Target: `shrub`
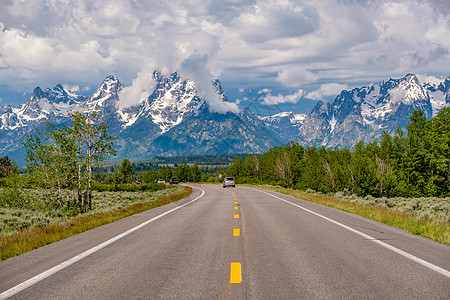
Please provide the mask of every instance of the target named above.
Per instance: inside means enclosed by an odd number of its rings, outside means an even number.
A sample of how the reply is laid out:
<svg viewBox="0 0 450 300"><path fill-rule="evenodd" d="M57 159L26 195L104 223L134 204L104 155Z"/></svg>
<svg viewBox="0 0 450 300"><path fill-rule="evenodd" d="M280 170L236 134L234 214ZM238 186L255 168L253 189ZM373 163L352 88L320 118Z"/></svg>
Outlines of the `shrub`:
<svg viewBox="0 0 450 300"><path fill-rule="evenodd" d="M162 184L151 183L135 184L102 184L98 182L94 181L92 183L92 190L98 191L101 192L130 192L147 191L151 191L149 192L161 190L168 188L166 185Z"/></svg>

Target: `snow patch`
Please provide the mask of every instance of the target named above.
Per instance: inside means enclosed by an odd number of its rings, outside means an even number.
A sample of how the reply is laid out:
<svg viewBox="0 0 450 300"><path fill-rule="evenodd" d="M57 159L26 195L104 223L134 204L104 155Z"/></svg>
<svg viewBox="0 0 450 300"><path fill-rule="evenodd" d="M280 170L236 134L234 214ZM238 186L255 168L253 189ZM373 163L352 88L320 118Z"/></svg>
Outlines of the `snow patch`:
<svg viewBox="0 0 450 300"><path fill-rule="evenodd" d="M337 123L337 118L336 120L334 113L333 116L331 120L330 119L329 123L331 127L330 133L334 133L333 132Z"/></svg>
<svg viewBox="0 0 450 300"><path fill-rule="evenodd" d="M428 91L430 92L428 92L430 96L430 104L431 102L433 116L436 116L441 109L448 106L448 105L446 102L446 97L444 93L438 90L435 92Z"/></svg>

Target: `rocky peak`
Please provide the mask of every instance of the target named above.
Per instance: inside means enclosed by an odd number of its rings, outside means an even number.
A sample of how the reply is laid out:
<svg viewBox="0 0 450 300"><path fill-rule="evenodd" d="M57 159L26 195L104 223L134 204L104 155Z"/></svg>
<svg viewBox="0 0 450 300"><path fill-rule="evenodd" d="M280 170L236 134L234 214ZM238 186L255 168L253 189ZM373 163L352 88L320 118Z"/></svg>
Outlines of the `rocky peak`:
<svg viewBox="0 0 450 300"><path fill-rule="evenodd" d="M222 87L220 82L218 78L215 78L212 82L212 84L215 89L216 94L218 94L222 100L223 101L228 101L227 95L226 94Z"/></svg>
<svg viewBox="0 0 450 300"><path fill-rule="evenodd" d="M92 109L101 109L107 107L113 107L116 103L119 98L118 94L123 87L119 80L116 76L110 75L106 77L106 78L88 100L87 105Z"/></svg>

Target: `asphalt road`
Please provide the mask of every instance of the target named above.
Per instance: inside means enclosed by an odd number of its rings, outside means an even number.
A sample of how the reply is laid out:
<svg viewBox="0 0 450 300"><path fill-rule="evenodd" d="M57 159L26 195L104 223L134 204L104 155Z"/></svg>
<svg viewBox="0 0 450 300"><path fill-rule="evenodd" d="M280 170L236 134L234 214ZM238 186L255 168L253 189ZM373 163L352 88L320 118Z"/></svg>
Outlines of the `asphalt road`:
<svg viewBox="0 0 450 300"><path fill-rule="evenodd" d="M357 216L276 193L244 187L226 188L216 185L195 185L193 194L183 200L138 214L7 260L0 263L0 298L23 299L450 299L450 247Z"/></svg>

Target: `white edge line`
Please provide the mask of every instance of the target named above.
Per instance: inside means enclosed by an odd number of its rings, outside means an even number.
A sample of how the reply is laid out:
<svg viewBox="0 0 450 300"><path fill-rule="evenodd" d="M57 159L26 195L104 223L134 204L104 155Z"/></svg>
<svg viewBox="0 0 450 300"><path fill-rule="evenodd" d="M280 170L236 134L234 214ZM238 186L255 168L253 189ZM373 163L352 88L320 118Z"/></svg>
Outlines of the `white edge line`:
<svg viewBox="0 0 450 300"><path fill-rule="evenodd" d="M0 300L6 299L26 289L48 277L49 277L60 271L81 260L96 252L128 235L141 228L157 220L162 217L175 211L200 199L205 193L204 189L198 188L202 191L201 195L187 203L172 209L155 217L136 226L88 250L65 261L48 270L41 273L11 288L5 291L0 294Z"/></svg>
<svg viewBox="0 0 450 300"><path fill-rule="evenodd" d="M326 220L337 225L346 229L364 238L372 241L377 244L386 248L394 252L411 260L424 266L449 278L450 278L450 271L447 270L433 264L395 247L379 240L371 236L361 232L355 229L324 216L299 205L286 200L262 190L252 189L264 193L294 206L302 209L308 212Z"/></svg>

